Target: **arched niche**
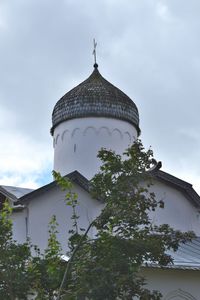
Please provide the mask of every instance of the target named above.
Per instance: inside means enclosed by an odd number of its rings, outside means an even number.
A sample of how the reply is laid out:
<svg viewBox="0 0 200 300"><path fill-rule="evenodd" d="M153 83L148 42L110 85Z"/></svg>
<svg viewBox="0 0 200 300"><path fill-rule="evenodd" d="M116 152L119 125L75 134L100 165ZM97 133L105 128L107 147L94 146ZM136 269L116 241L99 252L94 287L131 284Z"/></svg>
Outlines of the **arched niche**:
<svg viewBox="0 0 200 300"><path fill-rule="evenodd" d="M69 130L64 130L61 136L61 137L62 142L65 138L66 140L66 138L69 134Z"/></svg>
<svg viewBox="0 0 200 300"><path fill-rule="evenodd" d="M96 128L92 126L88 126L88 128L87 126L83 132L83 136L92 135L90 134L95 134L96 136L97 133Z"/></svg>
<svg viewBox="0 0 200 300"><path fill-rule="evenodd" d="M180 289L176 290L175 290L167 294L164 298L164 300L197 300L196 298L191 295L191 294Z"/></svg>
<svg viewBox="0 0 200 300"><path fill-rule="evenodd" d="M105 134L109 136L111 135L111 133L108 127L104 126L103 126L99 128L98 131L98 135L102 135Z"/></svg>

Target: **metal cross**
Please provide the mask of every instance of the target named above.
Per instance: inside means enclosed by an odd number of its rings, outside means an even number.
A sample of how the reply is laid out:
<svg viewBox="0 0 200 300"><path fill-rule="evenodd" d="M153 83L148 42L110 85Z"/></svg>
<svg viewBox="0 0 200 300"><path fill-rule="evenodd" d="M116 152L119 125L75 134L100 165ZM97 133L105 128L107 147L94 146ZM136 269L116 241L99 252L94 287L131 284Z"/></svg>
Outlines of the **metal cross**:
<svg viewBox="0 0 200 300"><path fill-rule="evenodd" d="M96 66L96 53L97 41L96 43L95 39L93 39L93 43L94 47L93 52L94 58L94 62Z"/></svg>

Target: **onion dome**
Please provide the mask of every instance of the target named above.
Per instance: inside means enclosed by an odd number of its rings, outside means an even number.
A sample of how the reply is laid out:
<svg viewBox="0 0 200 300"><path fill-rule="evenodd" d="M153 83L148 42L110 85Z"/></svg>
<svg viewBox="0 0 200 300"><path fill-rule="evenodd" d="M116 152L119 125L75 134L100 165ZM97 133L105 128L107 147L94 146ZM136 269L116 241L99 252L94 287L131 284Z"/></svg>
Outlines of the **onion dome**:
<svg viewBox="0 0 200 300"><path fill-rule="evenodd" d="M125 94L119 89L110 83L105 79L101 75L98 70L98 66L99 65L95 64L93 73L87 79L71 90L64 95L56 104L53 111L52 116L52 123L51 134L53 135L54 130L56 126L65 121L76 118L97 117L103 117L119 119L126 121L134 125L138 132L138 134L140 133L139 124L139 115L138 110L134 102Z"/></svg>

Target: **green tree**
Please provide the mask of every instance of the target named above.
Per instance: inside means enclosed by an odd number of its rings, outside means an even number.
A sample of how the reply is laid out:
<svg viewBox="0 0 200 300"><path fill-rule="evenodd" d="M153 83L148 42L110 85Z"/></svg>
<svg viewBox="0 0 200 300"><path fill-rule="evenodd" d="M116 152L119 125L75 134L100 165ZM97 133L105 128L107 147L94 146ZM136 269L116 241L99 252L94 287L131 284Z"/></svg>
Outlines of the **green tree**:
<svg viewBox="0 0 200 300"><path fill-rule="evenodd" d="M32 292L37 300L52 300L56 299L79 300L131 300L135 297L141 300L161 300L161 294L157 291L148 291L145 280L141 275L141 268L150 262L163 266L172 263L172 259L165 251L172 249L176 251L180 243L187 241L195 236L192 232L183 233L172 229L169 225L165 224L158 226L151 222L150 213L159 207L164 208L164 203L155 197L155 193L151 192L152 178L151 168L154 163L152 150L145 151L140 141L136 141L124 154L123 158L111 151L101 150L99 156L103 163L100 171L91 182L91 194L103 203L103 208L99 216L85 229L79 227L79 217L76 209L78 204L77 195L73 191L73 186L69 181L54 172L55 177L62 189L66 191L66 205L72 206L72 228L69 233L69 250L67 254L70 260L64 264L61 259L62 250L57 239L57 225L56 216L52 217L49 226L49 237L47 249L42 254L37 247L33 247L30 242L19 244L13 240L11 215L12 211L7 201L0 213L0 299L13 300L27 300ZM95 237L91 237L90 231L91 226L96 233Z"/></svg>
<svg viewBox="0 0 200 300"><path fill-rule="evenodd" d="M57 295L58 291L64 272L65 264L61 258L62 256L62 250L60 244L57 239L57 232L58 234L57 227L58 225L56 219L55 214L51 219L49 226L49 233L48 246L42 255L39 250L36 246L36 253L38 254L33 256L33 261L34 271L36 275L34 279L34 289L36 296L35 300L54 300Z"/></svg>
<svg viewBox="0 0 200 300"><path fill-rule="evenodd" d="M12 225L11 216L12 210L7 202L5 202L3 208L0 212L0 299L13 300L19 299L22 300L28 299L31 291L32 283L34 276L34 272L32 268L32 263L31 248L29 243L19 244L15 241L13 241L12 230Z"/></svg>
<svg viewBox="0 0 200 300"><path fill-rule="evenodd" d="M70 258L60 289L58 299L62 299L75 300L75 299L100 300L104 299L109 300L131 300L135 297L141 300L156 300L161 299L161 294L157 291L149 291L145 286L146 283L140 272L142 267L149 263L155 263L161 266L165 266L172 263L172 257L165 252L171 249L176 251L181 242L186 242L195 236L192 232L183 233L172 229L168 224L158 225L153 224L150 218L150 213L159 207L164 208L164 202L156 199L155 194L151 192L152 178L151 169L154 162L152 150L145 151L142 145L141 141L136 141L124 154L123 158L113 152L104 149L100 151L98 156L102 161L101 171L94 177L91 183L91 191L94 197L98 199L104 203L104 207L97 219L92 222L86 232L82 233L77 231L77 222L69 240L69 246L70 250L68 254ZM96 228L96 236L92 239L88 233L91 226ZM56 176L59 182L63 185L62 181L58 173ZM77 219L76 213L74 218Z"/></svg>
<svg viewBox="0 0 200 300"><path fill-rule="evenodd" d="M0 299L13 300L27 300L31 297L37 300L54 300L64 273L65 265L61 259L61 248L56 236L57 232L57 224L55 216L53 216L49 224L49 235L48 246L44 253L41 253L39 248L28 242L21 244L17 243L13 238L12 228L13 226L11 218L12 210L8 202L5 202L3 208L0 212Z"/></svg>

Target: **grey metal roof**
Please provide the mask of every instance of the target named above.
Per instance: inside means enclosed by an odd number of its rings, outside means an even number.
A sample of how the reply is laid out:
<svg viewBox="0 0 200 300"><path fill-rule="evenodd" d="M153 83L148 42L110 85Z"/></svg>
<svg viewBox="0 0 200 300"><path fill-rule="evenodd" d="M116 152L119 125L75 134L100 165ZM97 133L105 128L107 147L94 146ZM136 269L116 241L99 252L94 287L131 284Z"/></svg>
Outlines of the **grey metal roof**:
<svg viewBox="0 0 200 300"><path fill-rule="evenodd" d="M108 117L120 119L127 121L135 126L139 134L140 131L139 126L139 115L138 110L134 102L125 94L119 89L110 83L102 77L97 68L97 64L93 72L90 77L64 95L56 104L53 111L52 116L52 126L51 130L52 136L56 126L62 122L70 119L88 117Z"/></svg>
<svg viewBox="0 0 200 300"><path fill-rule="evenodd" d="M1 193L8 198L14 201L16 201L23 196L33 191L33 189L17 187L13 186L9 186L1 185L0 188L0 193Z"/></svg>
<svg viewBox="0 0 200 300"><path fill-rule="evenodd" d="M177 252L171 254L174 260L174 266L177 267L188 268L188 267L192 268L196 268L200 269L200 237L198 237L190 242L184 243L186 244L181 244Z"/></svg>
<svg viewBox="0 0 200 300"><path fill-rule="evenodd" d="M181 269L188 270L186 269L195 270L200 270L200 237L195 238L191 241L184 244L183 243L181 244L176 252L170 251L166 252L173 257L173 264L169 265L163 268L172 269ZM150 267L158 267L158 265L156 264L151 264L151 263L147 265Z"/></svg>

